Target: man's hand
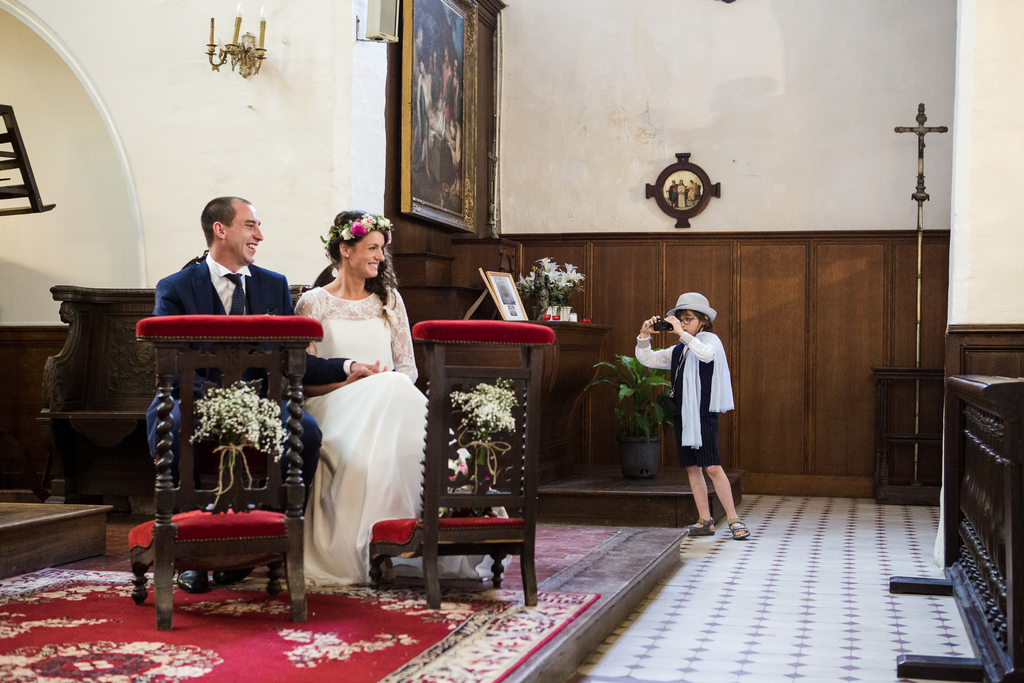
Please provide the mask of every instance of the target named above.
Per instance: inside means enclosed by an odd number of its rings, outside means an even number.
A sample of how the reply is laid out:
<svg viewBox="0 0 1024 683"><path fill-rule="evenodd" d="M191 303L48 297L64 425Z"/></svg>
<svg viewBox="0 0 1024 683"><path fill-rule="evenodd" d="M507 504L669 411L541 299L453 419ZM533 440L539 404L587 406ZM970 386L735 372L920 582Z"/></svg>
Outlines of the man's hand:
<svg viewBox="0 0 1024 683"><path fill-rule="evenodd" d="M361 363L353 362L350 367L350 371L345 381L321 385L304 385L304 391L306 396L312 397L321 396L346 386L366 377L383 372L387 372L387 367L382 367L379 360L373 366Z"/></svg>

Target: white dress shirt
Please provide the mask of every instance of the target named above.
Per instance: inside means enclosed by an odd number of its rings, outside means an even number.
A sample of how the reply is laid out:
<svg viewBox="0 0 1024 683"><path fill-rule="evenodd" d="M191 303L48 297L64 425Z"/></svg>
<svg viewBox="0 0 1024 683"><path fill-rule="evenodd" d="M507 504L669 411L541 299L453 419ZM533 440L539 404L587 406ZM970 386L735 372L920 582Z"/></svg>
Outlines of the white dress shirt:
<svg viewBox="0 0 1024 683"><path fill-rule="evenodd" d="M209 267L211 281L223 305L225 313L230 312L235 285L226 275L233 272L215 261L208 253L205 260ZM244 266L236 272L246 277L250 277L250 272L248 266ZM242 279L243 294L245 291L245 279Z"/></svg>

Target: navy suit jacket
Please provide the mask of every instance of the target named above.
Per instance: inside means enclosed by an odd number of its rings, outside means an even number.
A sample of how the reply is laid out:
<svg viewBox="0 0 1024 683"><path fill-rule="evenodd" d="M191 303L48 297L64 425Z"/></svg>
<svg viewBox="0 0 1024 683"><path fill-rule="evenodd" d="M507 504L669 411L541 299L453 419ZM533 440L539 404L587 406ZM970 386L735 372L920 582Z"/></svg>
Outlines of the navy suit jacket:
<svg viewBox="0 0 1024 683"><path fill-rule="evenodd" d="M226 314L222 303L212 283L208 264L205 260L162 279L157 283L154 315L222 315ZM249 314L294 315L290 290L286 279L282 274L249 265L250 276L244 281ZM306 372L303 379L306 384L318 385L343 381L347 377L343 366L345 359L325 359L307 354Z"/></svg>

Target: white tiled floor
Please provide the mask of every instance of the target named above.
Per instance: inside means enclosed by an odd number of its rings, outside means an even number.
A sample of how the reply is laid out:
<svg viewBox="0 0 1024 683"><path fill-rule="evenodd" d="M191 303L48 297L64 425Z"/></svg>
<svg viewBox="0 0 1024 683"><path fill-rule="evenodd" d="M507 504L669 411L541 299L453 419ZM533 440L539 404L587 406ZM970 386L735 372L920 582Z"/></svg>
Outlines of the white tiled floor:
<svg viewBox="0 0 1024 683"><path fill-rule="evenodd" d="M843 681L895 682L897 654L973 656L964 628L952 598L889 595L888 582L891 576L941 577L941 571L930 562L938 520L938 508L878 505L867 499L785 497L745 495L739 512L753 534L748 541L732 541L721 528L714 537L686 538L681 547L682 567L658 587L579 669L580 681L684 681L696 683L811 683Z"/></svg>

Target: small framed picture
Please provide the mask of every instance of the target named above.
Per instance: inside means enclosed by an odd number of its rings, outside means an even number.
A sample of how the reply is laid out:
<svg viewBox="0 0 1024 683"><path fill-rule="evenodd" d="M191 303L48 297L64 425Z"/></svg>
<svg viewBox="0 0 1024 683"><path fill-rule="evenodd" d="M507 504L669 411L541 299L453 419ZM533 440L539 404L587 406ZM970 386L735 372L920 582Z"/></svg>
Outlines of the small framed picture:
<svg viewBox="0 0 1024 683"><path fill-rule="evenodd" d="M485 273L482 269L479 270L496 305L504 320L509 321L525 321L529 320L522 302L518 294L513 277L510 273L489 271Z"/></svg>

